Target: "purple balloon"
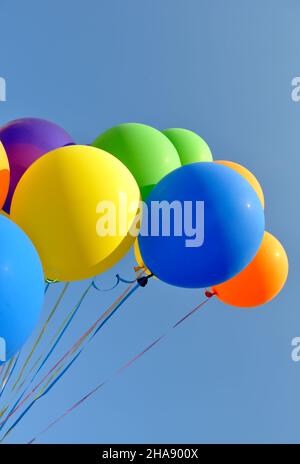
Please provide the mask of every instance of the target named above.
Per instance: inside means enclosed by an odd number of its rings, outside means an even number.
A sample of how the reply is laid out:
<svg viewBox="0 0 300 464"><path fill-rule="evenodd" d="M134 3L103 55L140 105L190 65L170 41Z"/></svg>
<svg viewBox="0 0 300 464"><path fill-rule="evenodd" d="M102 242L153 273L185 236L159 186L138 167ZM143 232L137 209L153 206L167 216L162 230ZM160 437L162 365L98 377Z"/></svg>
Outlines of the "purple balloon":
<svg viewBox="0 0 300 464"><path fill-rule="evenodd" d="M35 161L48 152L57 148L67 145L73 144L74 142L68 133L56 124L46 120L35 118L25 118L12 121L0 128L0 139L6 151L10 166L10 185L7 198L3 208L5 212L9 213L11 202L16 186L25 172L31 165Z"/></svg>

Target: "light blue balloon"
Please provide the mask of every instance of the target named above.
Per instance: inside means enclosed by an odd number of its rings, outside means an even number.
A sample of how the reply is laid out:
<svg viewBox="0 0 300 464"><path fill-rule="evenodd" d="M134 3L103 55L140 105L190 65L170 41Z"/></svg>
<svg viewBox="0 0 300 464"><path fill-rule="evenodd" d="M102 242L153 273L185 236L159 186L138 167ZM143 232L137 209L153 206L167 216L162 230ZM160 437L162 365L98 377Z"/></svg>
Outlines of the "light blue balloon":
<svg viewBox="0 0 300 464"><path fill-rule="evenodd" d="M37 323L40 315L44 297L44 277L41 263L38 255L33 245L27 236L15 223L3 216L0 216L0 364L10 359L13 355L17 353L29 337Z"/></svg>

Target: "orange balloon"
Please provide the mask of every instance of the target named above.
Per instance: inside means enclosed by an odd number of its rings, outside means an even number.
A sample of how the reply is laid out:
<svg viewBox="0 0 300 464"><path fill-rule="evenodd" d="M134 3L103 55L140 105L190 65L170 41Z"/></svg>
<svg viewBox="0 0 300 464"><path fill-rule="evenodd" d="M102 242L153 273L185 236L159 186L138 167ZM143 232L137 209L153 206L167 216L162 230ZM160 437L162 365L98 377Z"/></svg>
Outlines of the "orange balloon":
<svg viewBox="0 0 300 464"><path fill-rule="evenodd" d="M255 307L266 303L272 300L282 289L286 281L288 274L288 259L285 251L282 245L274 236L265 231L261 246L257 254L251 263L240 273L227 281L212 288L213 291L220 300L226 304L239 307Z"/></svg>
<svg viewBox="0 0 300 464"><path fill-rule="evenodd" d="M237 163L231 161L217 160L219 161L214 161L215 163L224 165L234 170L244 177L251 185L256 192L261 202L263 209L264 207L264 195L261 187L260 184L256 178L248 169L241 165Z"/></svg>
<svg viewBox="0 0 300 464"><path fill-rule="evenodd" d="M6 199L9 187L10 177L10 172L8 160L5 150L0 140L0 209L1 209Z"/></svg>

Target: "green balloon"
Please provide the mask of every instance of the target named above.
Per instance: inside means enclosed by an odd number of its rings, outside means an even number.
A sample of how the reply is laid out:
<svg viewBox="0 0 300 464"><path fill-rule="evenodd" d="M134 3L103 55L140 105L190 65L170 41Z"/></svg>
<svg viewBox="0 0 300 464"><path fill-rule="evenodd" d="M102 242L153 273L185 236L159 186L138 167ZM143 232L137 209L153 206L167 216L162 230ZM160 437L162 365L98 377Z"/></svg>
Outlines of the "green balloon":
<svg viewBox="0 0 300 464"><path fill-rule="evenodd" d="M127 166L135 178L140 188L142 198L145 199L156 184L166 175L175 169L181 166L180 160L176 149L169 139L159 131L149 126L135 123L126 123L111 128L97 137L92 145L108 152L116 157Z"/></svg>
<svg viewBox="0 0 300 464"><path fill-rule="evenodd" d="M176 149L179 155L180 159L182 165L190 164L196 162L209 162L213 161L212 154L209 147L205 141L201 137L195 133L189 130L180 128L170 128L161 132L172 142Z"/></svg>

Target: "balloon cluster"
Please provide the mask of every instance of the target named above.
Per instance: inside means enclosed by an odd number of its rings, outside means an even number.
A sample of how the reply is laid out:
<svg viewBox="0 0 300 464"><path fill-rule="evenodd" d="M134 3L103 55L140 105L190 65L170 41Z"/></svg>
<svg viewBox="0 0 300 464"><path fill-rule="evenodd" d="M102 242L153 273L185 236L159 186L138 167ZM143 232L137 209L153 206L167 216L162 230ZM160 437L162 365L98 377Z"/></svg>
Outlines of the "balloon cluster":
<svg viewBox="0 0 300 464"><path fill-rule="evenodd" d="M258 181L246 168L229 161L213 161L211 152L205 141L195 133L184 129L169 129L161 132L149 126L138 124L122 124L105 131L90 145L79 145L58 125L41 119L25 118L8 123L0 129L0 206L3 210L0 219L0 335L7 342L7 359L17 352L30 334L38 319L43 301L44 281L71 281L89 278L105 271L119 261L134 243L137 262L146 275L140 282L143 287L151 275L169 284L189 288L211 288L207 295L213 294L226 303L242 307L256 306L271 300L282 288L287 277L288 263L285 251L276 238L264 231L264 197ZM202 246L185 246L191 235L186 230L179 236L173 228L168 236L161 234L139 235L138 242L130 232L140 212L141 197L147 206L139 225L142 231L145 220L151 226L151 203L156 202L179 203L184 208L187 202L202 202L204 206L204 236ZM117 222L122 220L123 234L97 234L94 229L99 215L98 204L102 201L115 205ZM135 206L129 210L123 211L119 201L120 192L126 192L128 202Z"/></svg>

